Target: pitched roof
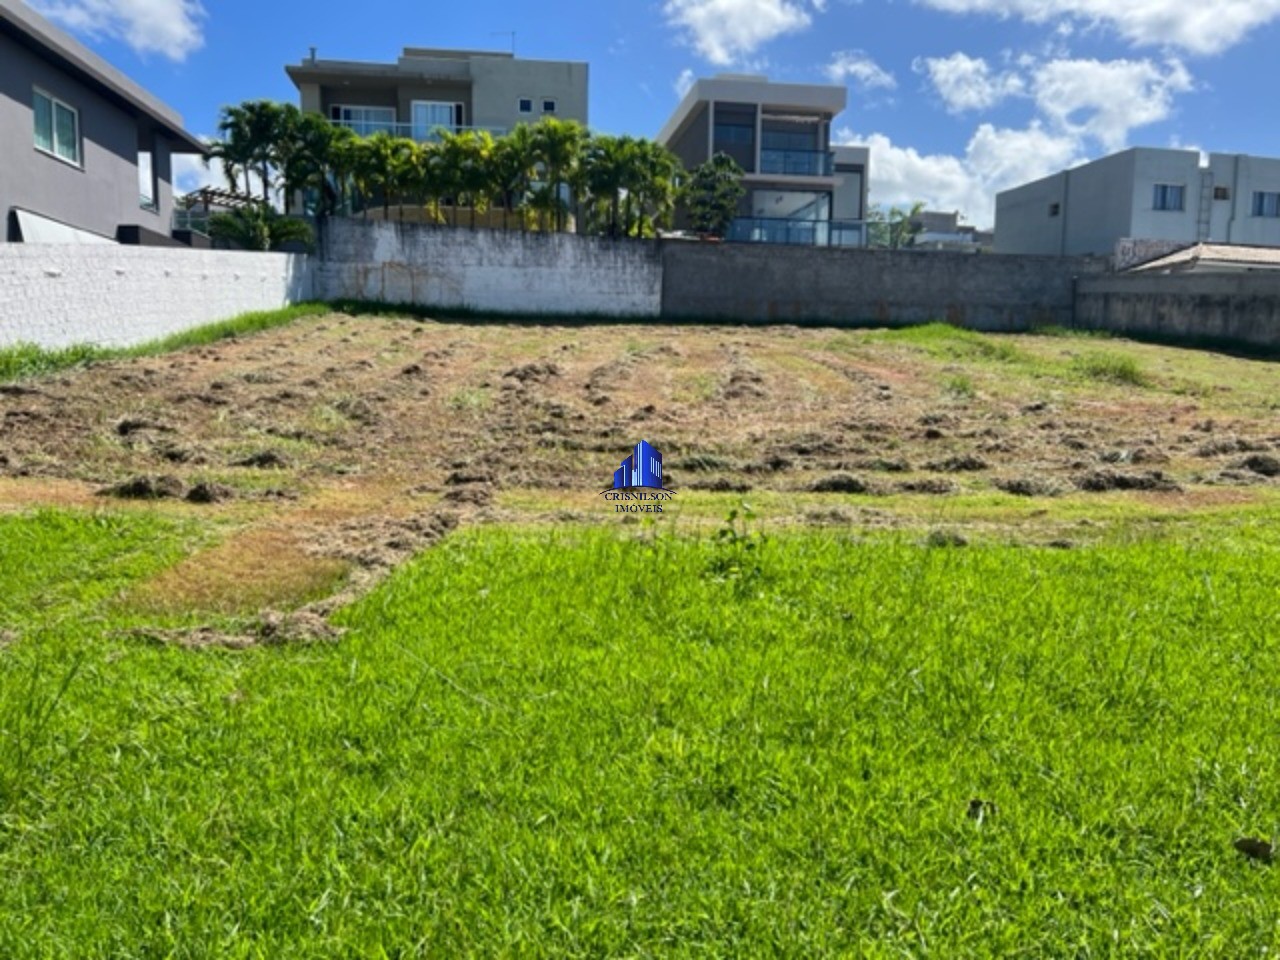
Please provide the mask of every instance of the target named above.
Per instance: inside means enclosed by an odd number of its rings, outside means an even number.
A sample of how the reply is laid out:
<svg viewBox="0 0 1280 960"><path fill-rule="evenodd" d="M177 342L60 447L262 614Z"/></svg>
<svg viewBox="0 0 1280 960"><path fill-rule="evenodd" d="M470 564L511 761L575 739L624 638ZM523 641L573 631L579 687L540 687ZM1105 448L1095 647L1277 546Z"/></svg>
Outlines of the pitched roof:
<svg viewBox="0 0 1280 960"><path fill-rule="evenodd" d="M1252 246L1224 244L1200 243L1131 268L1128 272L1187 272L1193 270L1218 270L1227 271L1280 269L1280 247Z"/></svg>

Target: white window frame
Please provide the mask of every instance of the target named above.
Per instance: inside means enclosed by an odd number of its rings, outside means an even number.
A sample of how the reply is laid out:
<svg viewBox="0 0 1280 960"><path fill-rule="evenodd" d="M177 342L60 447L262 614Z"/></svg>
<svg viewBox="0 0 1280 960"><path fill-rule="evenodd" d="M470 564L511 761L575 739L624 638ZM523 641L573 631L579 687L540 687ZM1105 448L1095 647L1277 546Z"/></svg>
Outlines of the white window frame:
<svg viewBox="0 0 1280 960"><path fill-rule="evenodd" d="M79 110L39 86L33 88L32 106L33 114L33 144L36 151L42 154L53 158L76 169L83 170L83 141ZM60 105L73 115L75 123L75 161L58 153L57 109ZM46 149L35 142L35 98L38 94L51 102L51 133L52 149Z"/></svg>
<svg viewBox="0 0 1280 960"><path fill-rule="evenodd" d="M527 114L531 116L534 112L535 99L531 97L519 97L517 100L517 112L522 115ZM522 105L527 102L529 106L527 110Z"/></svg>
<svg viewBox="0 0 1280 960"><path fill-rule="evenodd" d="M539 99L541 100L541 115L558 115L558 102L556 98L550 97L544 97ZM547 110L547 104L551 104L551 109Z"/></svg>

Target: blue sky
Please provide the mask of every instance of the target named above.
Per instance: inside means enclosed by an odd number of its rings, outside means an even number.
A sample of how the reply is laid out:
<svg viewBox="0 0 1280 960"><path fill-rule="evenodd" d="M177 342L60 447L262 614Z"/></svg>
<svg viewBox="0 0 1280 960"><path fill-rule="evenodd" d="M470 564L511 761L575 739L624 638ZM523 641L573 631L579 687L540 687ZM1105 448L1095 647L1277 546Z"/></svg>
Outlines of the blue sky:
<svg viewBox="0 0 1280 960"><path fill-rule="evenodd" d="M849 108L836 124L842 141L870 144L872 201L887 205L923 200L933 209L960 210L973 224L990 225L995 191L1130 145L1173 146L1280 156L1280 108L1274 101L1280 34L1280 0L647 0L585 2L488 0L467 3L367 0L358 4L291 0L28 0L182 113L190 131L212 135L221 105L258 97L297 100L283 69L316 45L322 58L392 60L403 45L509 49L513 30L519 56L584 60L591 64L590 121L596 130L653 136L674 106L683 81L723 71L758 71L783 82L840 82L850 87ZM190 187L208 174L184 167L178 186Z"/></svg>

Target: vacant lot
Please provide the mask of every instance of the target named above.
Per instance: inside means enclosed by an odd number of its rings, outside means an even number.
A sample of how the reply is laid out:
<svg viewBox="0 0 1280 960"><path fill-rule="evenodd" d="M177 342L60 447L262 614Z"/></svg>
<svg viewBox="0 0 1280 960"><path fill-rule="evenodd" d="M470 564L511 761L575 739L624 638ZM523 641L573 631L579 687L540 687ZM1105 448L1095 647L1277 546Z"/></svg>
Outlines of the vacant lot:
<svg viewBox="0 0 1280 960"><path fill-rule="evenodd" d="M1264 845L1280 832L1280 765L1274 748L1280 621L1280 425L1274 366L1215 354L1067 336L988 337L941 327L888 331L427 323L408 318L330 315L231 341L0 385L0 956L931 956L1256 955L1280 947L1276 878ZM597 496L639 438L663 449L676 504L660 517L628 522Z"/></svg>

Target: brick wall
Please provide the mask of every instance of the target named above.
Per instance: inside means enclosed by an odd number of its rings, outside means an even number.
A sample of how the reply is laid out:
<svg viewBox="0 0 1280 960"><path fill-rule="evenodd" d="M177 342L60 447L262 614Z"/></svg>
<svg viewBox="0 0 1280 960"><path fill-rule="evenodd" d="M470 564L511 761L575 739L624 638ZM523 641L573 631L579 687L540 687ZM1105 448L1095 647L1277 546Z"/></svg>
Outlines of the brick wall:
<svg viewBox="0 0 1280 960"><path fill-rule="evenodd" d="M50 349L75 344L129 346L251 311L275 309L313 297L312 266L308 257L298 255L148 248L105 245L0 244L0 347L28 341Z"/></svg>

